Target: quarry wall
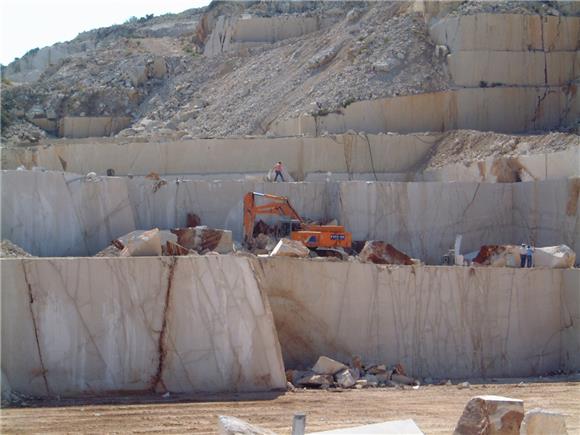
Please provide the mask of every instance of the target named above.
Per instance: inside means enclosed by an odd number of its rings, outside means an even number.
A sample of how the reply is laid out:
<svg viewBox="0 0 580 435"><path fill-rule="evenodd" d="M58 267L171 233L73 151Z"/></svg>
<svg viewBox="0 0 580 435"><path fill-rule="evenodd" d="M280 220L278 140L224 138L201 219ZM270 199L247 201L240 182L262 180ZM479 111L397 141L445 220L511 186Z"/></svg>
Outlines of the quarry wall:
<svg viewBox="0 0 580 435"><path fill-rule="evenodd" d="M461 377L501 377L538 375L554 370L578 370L579 335L576 326L580 302L577 290L580 274L579 270L569 270L445 267L390 267L351 263L318 262L283 259L260 259L260 283L269 296L287 369L311 367L320 354L348 362L356 354L369 363L403 364L408 373L418 376L438 378Z"/></svg>
<svg viewBox="0 0 580 435"><path fill-rule="evenodd" d="M262 17L247 15L236 17L222 16L217 17L213 29L205 43L204 50L204 55L211 57L226 52L233 52L242 53L249 48L261 45L274 43L286 39L301 36L319 30L322 26L323 21L315 16L310 17L306 16L287 15L268 17Z"/></svg>
<svg viewBox="0 0 580 435"><path fill-rule="evenodd" d="M58 137L73 138L105 137L113 135L130 125L132 121L130 117L86 116L78 117L66 116L59 119L36 118L29 121L37 126Z"/></svg>
<svg viewBox="0 0 580 435"><path fill-rule="evenodd" d="M223 180L252 178L262 180L275 161L281 160L295 181L349 180L388 181L515 181L514 171L524 168L518 175L524 181L567 177L579 175L580 146L563 151L506 157L490 157L477 162L449 164L436 169L423 170L422 165L443 137L440 133L402 135L396 134L347 134L332 136L271 138L205 139L171 142L124 143L116 140L111 142L96 141L64 143L58 141L46 146L18 147L4 148L1 153L2 169L15 169L21 166L30 169L36 166L51 170L86 174L90 172L106 174L107 169L114 169L116 175L146 175L152 172L169 175L186 175L190 178Z"/></svg>
<svg viewBox="0 0 580 435"><path fill-rule="evenodd" d="M36 165L51 170L61 170L85 174L92 171L103 174L112 167L117 175L146 175L152 171L161 174L219 174L226 177L228 173L265 173L280 159L296 180L303 180L309 173L361 173L406 172L422 160L441 135L438 134L396 135L371 135L346 134L314 138L291 137L281 138L268 138L264 137L231 139L200 139L172 142L122 143L87 143L57 144L47 147L7 148L2 150L2 168L15 170L20 164L30 169Z"/></svg>
<svg viewBox="0 0 580 435"><path fill-rule="evenodd" d="M564 85L577 79L580 75L580 18L576 17L527 15L519 14L478 14L474 15L448 17L433 21L429 27L430 34L436 44L447 46L451 53L447 58L450 72L455 84L459 86L476 87L494 85L539 86L555 86Z"/></svg>
<svg viewBox="0 0 580 435"><path fill-rule="evenodd" d="M566 244L578 252L580 248L579 191L577 178L518 183L362 182L328 182L274 183L258 181L213 181L188 180L166 177L165 182L143 177L124 178L105 177L89 180L82 176L52 172L18 171L4 171L2 175L2 235L34 255L44 256L91 255L108 246L110 241L136 229L184 227L187 213L197 213L204 225L232 230L235 240L241 240L243 195L251 190L287 196L300 215L312 219L325 221L336 218L352 232L354 240L385 240L414 257L432 264L439 264L441 256L453 246L456 234L464 234L462 252L474 251L484 244L533 242L539 245Z"/></svg>
<svg viewBox="0 0 580 435"><path fill-rule="evenodd" d="M429 28L430 35L437 44L447 45L452 52L485 50L494 51L533 51L538 50L551 52L556 51L574 51L580 49L580 18L571 16L546 16L522 14L483 14L450 16L431 22Z"/></svg>
<svg viewBox="0 0 580 435"><path fill-rule="evenodd" d="M39 396L69 395L115 391L168 390L178 392L252 391L285 388L286 382L280 349L267 297L258 287L249 261L245 258L230 256L206 256L206 257L2 259L2 329L2 378L15 391Z"/></svg>
<svg viewBox="0 0 580 435"><path fill-rule="evenodd" d="M280 136L302 135L315 136L325 133L337 134L352 130L370 133L389 132L406 133L430 131L444 131L458 129L468 129L509 133L521 133L529 131L554 129L562 125L575 122L580 115L580 100L574 86L566 87L519 87L465 88L454 90L355 102L340 110L326 115L313 115L303 114L295 118L277 120L270 126L269 133Z"/></svg>
<svg viewBox="0 0 580 435"><path fill-rule="evenodd" d="M506 85L535 86L561 86L577 79L580 75L580 51L547 52L539 51L524 51L520 52L504 51L460 51L449 55L447 59L451 75L455 84L460 86L471 87Z"/></svg>
<svg viewBox="0 0 580 435"><path fill-rule="evenodd" d="M204 392L268 390L285 387L284 362L287 368L308 367L322 354L348 362L353 355L360 355L366 363L402 364L411 376L443 378L529 376L560 370L578 370L579 330L578 270L445 267L390 267L358 263L300 260L284 258L254 260L229 255L197 257L75 258L1 259L2 272L2 378L14 391L41 396L70 395L117 391L145 391Z"/></svg>
<svg viewBox="0 0 580 435"><path fill-rule="evenodd" d="M516 182L516 174L523 181L550 179L570 177L579 175L580 147L575 147L567 150L528 155L489 157L476 162L464 163L452 163L436 169L427 169L420 173L415 174L415 181L449 181Z"/></svg>

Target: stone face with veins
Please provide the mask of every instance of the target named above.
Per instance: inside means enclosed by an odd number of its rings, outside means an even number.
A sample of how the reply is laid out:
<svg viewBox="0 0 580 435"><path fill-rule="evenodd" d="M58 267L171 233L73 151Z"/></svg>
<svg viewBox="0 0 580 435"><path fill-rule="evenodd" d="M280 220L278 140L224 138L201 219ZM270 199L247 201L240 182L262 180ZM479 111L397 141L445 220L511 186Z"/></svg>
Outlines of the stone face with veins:
<svg viewBox="0 0 580 435"><path fill-rule="evenodd" d="M402 364L408 374L414 377L431 377L437 379L481 377L513 377L538 375L565 367L574 370L580 367L579 298L577 287L580 272L575 269L532 269L411 266L389 266L344 262L318 262L296 259L269 258L259 260L259 281L269 297L287 369L311 367L321 354L338 361L350 361L352 355L359 355L366 364Z"/></svg>
<svg viewBox="0 0 580 435"><path fill-rule="evenodd" d="M328 182L272 183L256 181L211 181L190 180L177 182L169 177L167 184L154 191L155 181L142 177L125 178L105 177L93 181L68 173L21 171L2 171L2 238L8 239L34 255L47 256L92 255L109 245L110 241L134 230L156 228L164 229L184 227L189 212L199 213L202 224L215 228L231 230L235 240L241 240L243 197L249 190L286 196L301 216L316 220L335 218L353 234L353 240L383 240L409 255L430 264L439 264L441 257L453 246L456 234L463 234L462 252L474 251L484 244L518 244L529 241L538 246L568 245L576 252L580 251L580 203L575 179L548 180L508 184L465 182L452 183L432 182Z"/></svg>
<svg viewBox="0 0 580 435"><path fill-rule="evenodd" d="M2 374L15 391L37 395L77 394L129 390L208 391L251 391L284 388L286 384L281 354L268 301L257 285L251 265L247 259L231 256L204 257L74 258L42 259L38 261L2 260Z"/></svg>

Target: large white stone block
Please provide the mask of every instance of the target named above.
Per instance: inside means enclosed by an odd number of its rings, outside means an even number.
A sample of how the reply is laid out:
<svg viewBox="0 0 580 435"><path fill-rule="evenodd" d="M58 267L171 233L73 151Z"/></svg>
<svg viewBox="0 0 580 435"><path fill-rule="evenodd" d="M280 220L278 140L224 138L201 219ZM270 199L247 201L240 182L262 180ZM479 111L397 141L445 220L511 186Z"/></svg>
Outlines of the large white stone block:
<svg viewBox="0 0 580 435"><path fill-rule="evenodd" d="M535 408L526 412L523 421L522 420L520 435L542 435L546 434L555 435L567 435L568 433L566 427L565 416L559 413L539 408Z"/></svg>

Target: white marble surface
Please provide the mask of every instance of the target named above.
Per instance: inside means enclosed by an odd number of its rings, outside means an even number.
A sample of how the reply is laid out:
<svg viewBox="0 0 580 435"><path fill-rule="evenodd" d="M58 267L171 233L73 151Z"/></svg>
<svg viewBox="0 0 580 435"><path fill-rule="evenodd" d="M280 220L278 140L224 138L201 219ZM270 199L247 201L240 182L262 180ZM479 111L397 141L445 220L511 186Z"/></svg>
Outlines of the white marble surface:
<svg viewBox="0 0 580 435"><path fill-rule="evenodd" d="M405 172L421 161L441 136L436 133L410 135L388 134L347 134L322 137L242 138L200 139L172 142L126 143L126 139L115 141L99 139L80 141L57 141L49 146L13 147L2 150L2 169L15 169L22 165L30 169L34 166L40 166L50 170L61 170L85 174L93 171L104 176L107 169L112 168L117 175L146 175L152 171L162 174L182 175L187 174L214 176L221 174L257 174L266 175L276 161L281 160L294 179L303 180L308 174L317 172L362 173Z"/></svg>
<svg viewBox="0 0 580 435"><path fill-rule="evenodd" d="M196 213L206 226L232 230L234 239L239 241L242 236L242 202L245 192L254 191L287 196L301 217L324 221L336 218L352 232L354 240L384 240L410 255L432 264L439 264L441 257L453 246L456 234L463 234L462 252L474 251L484 244L517 244L530 241L539 246L566 244L580 253L580 208L567 215L567 206L573 192L574 179L548 180L510 184L465 182L323 182L275 183L256 181L209 181L178 179L174 176L166 177L166 183L156 188L157 181L142 177L98 177L96 181L89 181L80 176L51 172L17 171L2 171L2 238L7 238L35 255L48 256L91 255L108 246L111 240L137 229L184 227L187 213ZM270 224L275 218L262 216Z"/></svg>
<svg viewBox="0 0 580 435"><path fill-rule="evenodd" d="M262 391L274 388L285 388L286 382L280 348L267 297L258 287L251 264L247 259L233 256L207 256L203 257L178 257L173 280L170 305L171 313L168 317L167 351L163 381L170 391Z"/></svg>
<svg viewBox="0 0 580 435"><path fill-rule="evenodd" d="M105 258L2 259L2 369L13 390L36 395L65 395L127 390L212 391L233 391L266 390L285 386L284 368L271 314L266 297L260 292L247 258L211 256L173 259L168 257Z"/></svg>
<svg viewBox="0 0 580 435"><path fill-rule="evenodd" d="M462 249L469 251L477 249L483 244L504 243L511 239L512 212L511 214L512 194L511 185L505 184L475 183L452 183L340 182L337 203L341 205L337 219L353 233L353 240L384 240L412 257L430 263L438 264L442 255L452 248L456 234L463 234Z"/></svg>
<svg viewBox="0 0 580 435"><path fill-rule="evenodd" d="M574 307L578 305L577 283L580 271L572 270L441 267L388 267L354 263L316 262L294 259L272 259L260 259L260 281L269 296L287 368L311 367L322 354L340 361L350 361L353 355L360 355L365 363L402 364L410 375L420 377L446 378L453 377L508 377L538 375L564 368L579 370L577 355L580 351L577 331L562 328L562 324L570 325L570 316L559 295L567 294Z"/></svg>
<svg viewBox="0 0 580 435"><path fill-rule="evenodd" d="M98 177L92 182L79 175L59 172L21 171L1 171L2 237L10 240L34 255L45 256L69 256L92 255L107 246L111 240L135 229L135 223L125 180L120 178Z"/></svg>

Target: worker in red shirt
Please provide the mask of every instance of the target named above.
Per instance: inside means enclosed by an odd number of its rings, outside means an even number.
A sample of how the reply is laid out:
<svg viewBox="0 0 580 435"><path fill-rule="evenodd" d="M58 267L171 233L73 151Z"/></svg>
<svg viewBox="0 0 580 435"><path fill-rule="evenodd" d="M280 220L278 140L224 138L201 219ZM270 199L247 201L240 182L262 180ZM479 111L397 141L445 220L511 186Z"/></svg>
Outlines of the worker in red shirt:
<svg viewBox="0 0 580 435"><path fill-rule="evenodd" d="M280 161L274 165L275 177L274 181L278 181L278 177L280 177L283 183L285 181L282 173L283 169L282 162Z"/></svg>

